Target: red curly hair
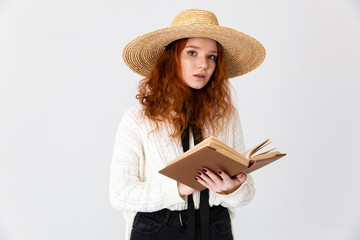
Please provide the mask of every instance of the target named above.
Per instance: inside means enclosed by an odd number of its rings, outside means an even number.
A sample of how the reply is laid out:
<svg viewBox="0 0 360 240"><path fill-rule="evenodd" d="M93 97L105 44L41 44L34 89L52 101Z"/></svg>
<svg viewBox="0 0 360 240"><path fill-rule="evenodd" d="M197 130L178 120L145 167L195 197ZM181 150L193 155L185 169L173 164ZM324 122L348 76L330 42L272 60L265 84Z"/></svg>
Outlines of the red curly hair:
<svg viewBox="0 0 360 240"><path fill-rule="evenodd" d="M171 135L173 139L182 135L184 130L183 126L190 126L192 130L198 132L205 127L212 134L222 130L225 120L232 112L234 108L231 99L230 84L226 72L223 49L221 45L217 43L218 53L216 63L216 67L208 83L203 88L198 90L188 87L183 81L181 72L180 53L184 49L188 39L180 39L170 44L166 51L159 59L149 78L141 80L139 84L139 93L135 96L139 100L143 107L143 114L156 123L156 132L159 128L159 123L164 122L168 123L173 126L174 131Z"/></svg>

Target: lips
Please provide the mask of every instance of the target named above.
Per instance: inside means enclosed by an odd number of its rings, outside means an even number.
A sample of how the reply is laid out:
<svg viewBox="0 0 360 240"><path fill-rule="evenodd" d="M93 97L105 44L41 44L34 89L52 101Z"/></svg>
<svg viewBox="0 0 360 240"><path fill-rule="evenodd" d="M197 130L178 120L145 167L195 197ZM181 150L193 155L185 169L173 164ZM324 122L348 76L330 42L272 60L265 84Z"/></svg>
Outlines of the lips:
<svg viewBox="0 0 360 240"><path fill-rule="evenodd" d="M198 78L204 79L207 77L203 74L195 74L194 76Z"/></svg>

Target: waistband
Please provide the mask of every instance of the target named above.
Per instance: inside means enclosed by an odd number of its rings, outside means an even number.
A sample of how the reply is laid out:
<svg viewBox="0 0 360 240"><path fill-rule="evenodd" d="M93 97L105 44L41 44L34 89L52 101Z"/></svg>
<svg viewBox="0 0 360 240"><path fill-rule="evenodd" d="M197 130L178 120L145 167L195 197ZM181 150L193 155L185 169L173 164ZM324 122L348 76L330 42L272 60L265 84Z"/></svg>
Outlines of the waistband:
<svg viewBox="0 0 360 240"><path fill-rule="evenodd" d="M187 210L176 211L172 211L168 209L164 209L154 212L138 212L137 214L145 216L153 220L162 224L170 224L175 225L186 226L187 224ZM225 211L229 211L225 207L221 206L214 206L209 209L209 221L210 223L217 217ZM199 210L195 210L195 223L196 225L200 225L200 212Z"/></svg>

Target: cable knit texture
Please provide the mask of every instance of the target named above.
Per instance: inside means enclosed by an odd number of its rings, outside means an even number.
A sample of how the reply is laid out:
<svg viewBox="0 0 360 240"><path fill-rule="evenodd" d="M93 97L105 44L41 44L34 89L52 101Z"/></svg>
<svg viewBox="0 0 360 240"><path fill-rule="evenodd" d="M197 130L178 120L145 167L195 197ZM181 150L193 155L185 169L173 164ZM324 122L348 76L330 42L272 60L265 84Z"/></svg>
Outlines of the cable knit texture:
<svg viewBox="0 0 360 240"><path fill-rule="evenodd" d="M126 223L125 239L129 239L134 218L137 212L151 212L166 208L173 210L183 210L187 208L187 203L178 195L177 182L158 173L167 163L183 153L181 140L172 140L169 135L171 128L164 124L159 131L154 132L155 126L153 122L141 115L141 106L137 104L127 111L123 116L117 131L113 152L113 156L111 165L110 188L110 200L114 208L123 211ZM234 209L251 201L255 192L254 184L251 175L248 175L247 179L240 188L230 194L226 195L217 194L210 191L209 200L210 206L217 205L221 205L227 208L232 212ZM236 111L227 121L222 132L217 135L217 138L236 150L242 154L245 150L242 131L239 117ZM194 198L195 208L199 209L199 192L194 192ZM204 137L207 133L205 128Z"/></svg>

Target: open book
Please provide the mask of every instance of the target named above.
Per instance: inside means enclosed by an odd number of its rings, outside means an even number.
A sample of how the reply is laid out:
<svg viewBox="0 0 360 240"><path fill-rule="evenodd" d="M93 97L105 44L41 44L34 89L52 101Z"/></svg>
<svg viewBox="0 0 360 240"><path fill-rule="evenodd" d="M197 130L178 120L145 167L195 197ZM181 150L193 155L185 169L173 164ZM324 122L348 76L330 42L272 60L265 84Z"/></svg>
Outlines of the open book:
<svg viewBox="0 0 360 240"><path fill-rule="evenodd" d="M239 153L219 140L215 136L210 136L198 144L167 164L165 168L161 169L159 173L178 181L199 191L206 188L199 183L194 178L200 169L207 168L216 173L219 170L224 171L231 176L234 176L240 172L249 173L254 171L286 155L286 154L275 151L275 148L262 152L258 152L271 143L269 139L266 140L248 151L243 155Z"/></svg>

